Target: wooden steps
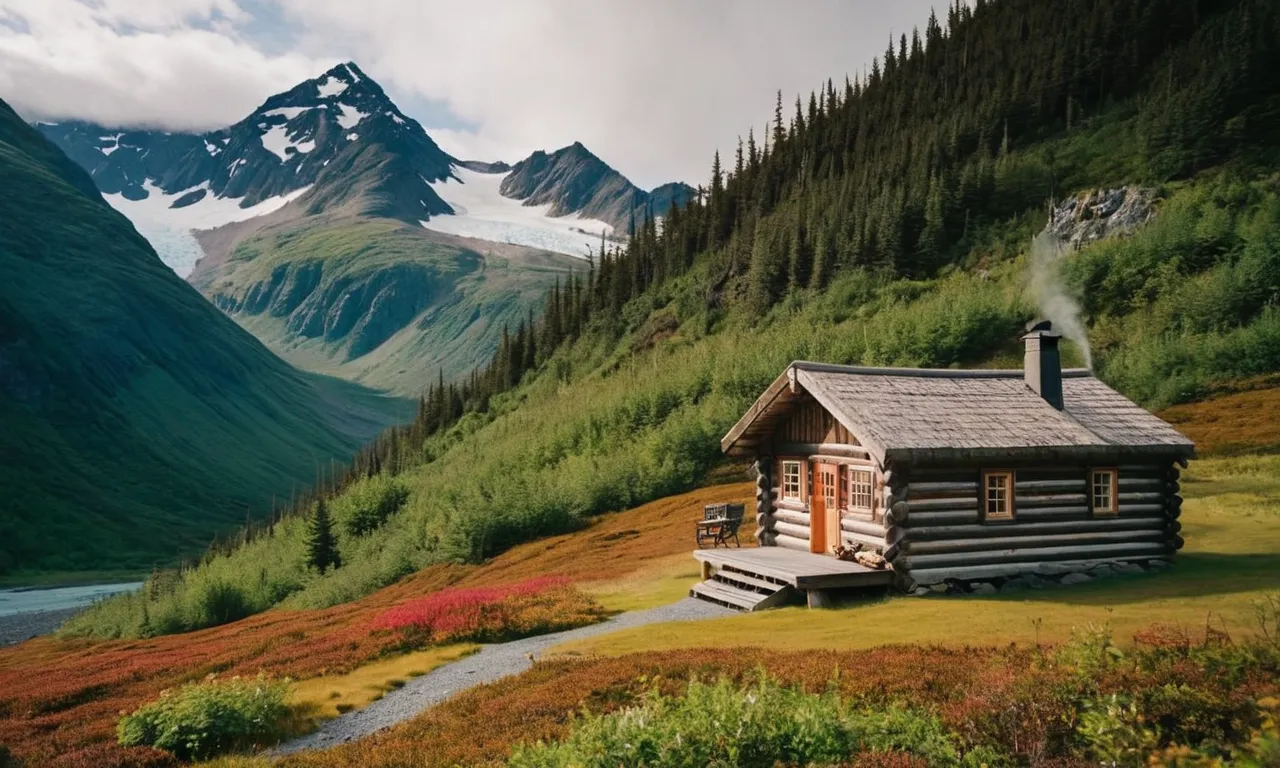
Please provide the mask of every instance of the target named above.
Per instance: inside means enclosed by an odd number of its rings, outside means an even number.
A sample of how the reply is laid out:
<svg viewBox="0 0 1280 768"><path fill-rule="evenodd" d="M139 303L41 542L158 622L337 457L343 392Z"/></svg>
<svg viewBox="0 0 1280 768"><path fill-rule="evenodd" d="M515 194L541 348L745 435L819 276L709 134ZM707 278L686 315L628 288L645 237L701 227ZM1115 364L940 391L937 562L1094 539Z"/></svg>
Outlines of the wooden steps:
<svg viewBox="0 0 1280 768"><path fill-rule="evenodd" d="M796 594L794 589L789 585L762 575L749 573L734 567L723 566L709 578L693 586L689 593L693 597L748 612L779 606L791 600Z"/></svg>
<svg viewBox="0 0 1280 768"><path fill-rule="evenodd" d="M892 571L870 569L862 565L808 552L798 552L776 547L745 547L729 549L696 550L692 555L701 563L704 579L690 590L690 596L745 611L754 611L805 600L811 605L821 605L826 598L827 591L887 586L892 582Z"/></svg>

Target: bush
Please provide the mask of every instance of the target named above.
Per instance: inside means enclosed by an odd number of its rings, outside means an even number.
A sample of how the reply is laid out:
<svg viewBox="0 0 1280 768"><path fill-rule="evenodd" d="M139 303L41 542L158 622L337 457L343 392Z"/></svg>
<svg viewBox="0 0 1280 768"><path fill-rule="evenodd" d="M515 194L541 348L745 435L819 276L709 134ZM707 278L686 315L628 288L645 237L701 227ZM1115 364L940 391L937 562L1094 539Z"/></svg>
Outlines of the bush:
<svg viewBox="0 0 1280 768"><path fill-rule="evenodd" d="M586 715L575 723L571 733L563 742L515 748L509 764L518 768L548 768L554 766L643 766L650 768L694 766L755 766L837 764L861 755L905 754L931 766L994 765L1002 763L1001 757L984 749L962 756L950 735L934 715L893 707L881 710L855 708L833 691L817 695L782 685L762 676L757 684L741 690L724 678L713 685L692 681L683 696L664 696L656 688L645 695L641 705L605 715Z"/></svg>
<svg viewBox="0 0 1280 768"><path fill-rule="evenodd" d="M185 685L176 692L166 691L155 701L122 718L117 725L118 742L123 746L150 746L167 751L184 760L198 760L233 751L261 747L281 734L281 725L289 711L285 703L288 681L272 681L261 677L251 680L236 678L221 682L211 677L202 683Z"/></svg>
<svg viewBox="0 0 1280 768"><path fill-rule="evenodd" d="M400 633L406 648L463 641L492 642L552 632L593 623L603 616L603 610L584 594L573 588L565 578L541 577L524 582L501 586L443 590L421 599L408 602L388 610L374 621L373 629Z"/></svg>
<svg viewBox="0 0 1280 768"><path fill-rule="evenodd" d="M345 532L352 537L364 536L378 529L408 501L409 489L400 481L385 475L378 475L357 483L347 490L335 504L336 517L340 520Z"/></svg>

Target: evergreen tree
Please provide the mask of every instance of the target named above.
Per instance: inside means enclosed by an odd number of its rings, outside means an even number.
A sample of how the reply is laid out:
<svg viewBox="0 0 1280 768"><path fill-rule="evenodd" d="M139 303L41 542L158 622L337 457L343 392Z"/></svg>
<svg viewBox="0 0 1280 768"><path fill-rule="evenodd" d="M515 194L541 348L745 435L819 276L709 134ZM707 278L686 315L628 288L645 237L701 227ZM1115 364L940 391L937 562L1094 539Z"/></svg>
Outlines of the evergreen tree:
<svg viewBox="0 0 1280 768"><path fill-rule="evenodd" d="M310 523L307 544L308 565L316 569L322 574L330 568L340 568L341 561L328 509L324 499L320 498L316 503Z"/></svg>

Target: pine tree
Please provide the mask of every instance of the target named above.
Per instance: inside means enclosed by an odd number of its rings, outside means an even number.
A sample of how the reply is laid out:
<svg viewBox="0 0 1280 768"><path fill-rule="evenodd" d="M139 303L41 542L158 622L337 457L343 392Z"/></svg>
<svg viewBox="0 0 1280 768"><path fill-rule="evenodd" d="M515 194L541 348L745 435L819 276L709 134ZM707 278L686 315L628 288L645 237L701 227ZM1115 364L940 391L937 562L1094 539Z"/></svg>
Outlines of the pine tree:
<svg viewBox="0 0 1280 768"><path fill-rule="evenodd" d="M330 568L340 568L341 562L333 529L327 505L322 497L317 502L311 519L307 543L308 565L316 569L322 574Z"/></svg>

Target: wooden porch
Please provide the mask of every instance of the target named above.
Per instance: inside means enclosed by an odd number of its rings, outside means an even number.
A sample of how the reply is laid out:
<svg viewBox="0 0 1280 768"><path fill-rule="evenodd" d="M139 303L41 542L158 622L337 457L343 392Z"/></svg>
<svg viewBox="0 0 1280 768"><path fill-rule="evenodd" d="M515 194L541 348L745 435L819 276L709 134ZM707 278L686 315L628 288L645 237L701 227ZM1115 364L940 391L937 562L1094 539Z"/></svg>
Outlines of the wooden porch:
<svg viewBox="0 0 1280 768"><path fill-rule="evenodd" d="M782 605L803 596L812 608L827 604L827 590L884 586L891 585L893 578L893 571L871 569L857 563L776 547L698 550L693 553L702 566L703 581L691 588L691 596L749 611Z"/></svg>

